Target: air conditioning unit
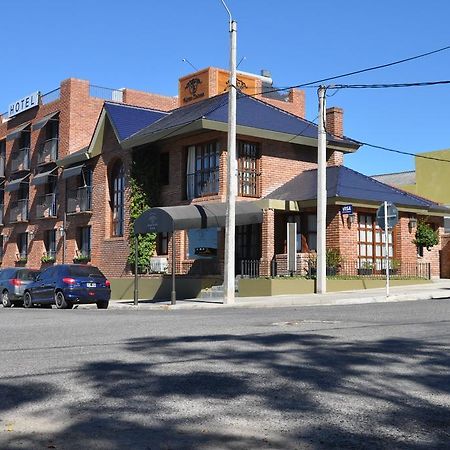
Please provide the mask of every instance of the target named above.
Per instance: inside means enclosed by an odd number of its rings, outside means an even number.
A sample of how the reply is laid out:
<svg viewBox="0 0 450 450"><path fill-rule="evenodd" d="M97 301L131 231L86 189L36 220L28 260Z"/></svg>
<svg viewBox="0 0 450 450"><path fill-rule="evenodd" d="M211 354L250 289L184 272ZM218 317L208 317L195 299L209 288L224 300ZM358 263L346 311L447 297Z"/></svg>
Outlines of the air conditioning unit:
<svg viewBox="0 0 450 450"><path fill-rule="evenodd" d="M150 260L150 271L153 273L166 273L168 269L168 259L165 257L152 257Z"/></svg>

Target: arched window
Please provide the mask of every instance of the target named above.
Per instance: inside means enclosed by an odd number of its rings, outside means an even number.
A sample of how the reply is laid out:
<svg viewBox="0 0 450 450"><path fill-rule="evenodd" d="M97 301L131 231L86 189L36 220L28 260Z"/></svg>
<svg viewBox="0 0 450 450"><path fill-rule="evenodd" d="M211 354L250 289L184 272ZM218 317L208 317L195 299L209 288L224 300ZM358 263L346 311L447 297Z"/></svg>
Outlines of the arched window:
<svg viewBox="0 0 450 450"><path fill-rule="evenodd" d="M122 162L118 160L114 165L110 174L110 193L111 197L112 227L112 236L123 236L124 232L124 211L125 189L125 181L124 168Z"/></svg>

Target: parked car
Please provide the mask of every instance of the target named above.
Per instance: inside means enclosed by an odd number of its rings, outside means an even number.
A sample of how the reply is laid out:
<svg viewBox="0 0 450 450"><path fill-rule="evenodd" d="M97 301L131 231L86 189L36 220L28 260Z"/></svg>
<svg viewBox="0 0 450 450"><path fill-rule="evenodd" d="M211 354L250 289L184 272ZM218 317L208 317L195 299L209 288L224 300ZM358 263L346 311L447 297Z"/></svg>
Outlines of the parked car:
<svg viewBox="0 0 450 450"><path fill-rule="evenodd" d="M5 308L18 305L23 303L23 297L25 289L30 283L34 281L35 276L39 275L39 270L19 267L21 268L7 268L0 270L0 289L3 307Z"/></svg>
<svg viewBox="0 0 450 450"><path fill-rule="evenodd" d="M34 282L30 283L26 288L24 294L24 306L29 309L35 305L49 305L56 304L57 309L71 309L74 304L87 304L96 303L98 309L104 309L108 308L111 292L110 287L110 283L103 274L97 267L91 265L69 264L55 265L44 270L36 277Z"/></svg>

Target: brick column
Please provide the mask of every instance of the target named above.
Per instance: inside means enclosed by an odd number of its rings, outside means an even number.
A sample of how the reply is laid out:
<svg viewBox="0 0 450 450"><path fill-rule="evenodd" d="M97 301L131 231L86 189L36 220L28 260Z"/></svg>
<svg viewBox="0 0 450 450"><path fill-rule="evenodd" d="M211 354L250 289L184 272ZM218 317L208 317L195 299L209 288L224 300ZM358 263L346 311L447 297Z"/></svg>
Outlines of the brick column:
<svg viewBox="0 0 450 450"><path fill-rule="evenodd" d="M275 255L275 246L274 242L275 238L275 214L273 209L268 209L263 211L263 218L261 238L262 255L260 263L260 276L270 276L270 265L272 260Z"/></svg>

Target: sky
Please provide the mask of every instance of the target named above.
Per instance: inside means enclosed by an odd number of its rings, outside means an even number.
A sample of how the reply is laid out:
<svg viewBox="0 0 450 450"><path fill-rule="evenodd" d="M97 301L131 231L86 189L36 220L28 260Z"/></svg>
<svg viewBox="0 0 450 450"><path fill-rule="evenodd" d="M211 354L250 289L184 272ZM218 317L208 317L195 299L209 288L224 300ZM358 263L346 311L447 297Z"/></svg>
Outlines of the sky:
<svg viewBox="0 0 450 450"><path fill-rule="evenodd" d="M183 58L199 69L210 66L229 68L229 33L228 16L220 0L127 0L75 0L16 0L1 3L0 12L3 39L0 76L0 111L6 111L10 103L38 90L44 93L57 88L61 80L72 77L90 80L92 84L113 88L127 87L172 96L177 95L178 79L194 70ZM417 0L379 0L372 2L357 0L324 0L320 2L299 0L225 0L237 23L237 61L242 60L239 70L258 74L262 68L269 70L276 86L291 86L407 58L450 45L448 23L450 4L449 0L431 0L425 3ZM344 133L353 139L406 152L415 153L450 148L450 109L449 104L450 84L435 87L365 90L348 89L328 92L334 94L327 99L327 106L338 106L344 108ZM388 68L336 80L330 83L354 84L397 83L450 80L450 50ZM367 175L414 170L414 158L364 146L358 152L345 157L345 165ZM306 118L315 121L317 116L317 91L306 88Z"/></svg>

